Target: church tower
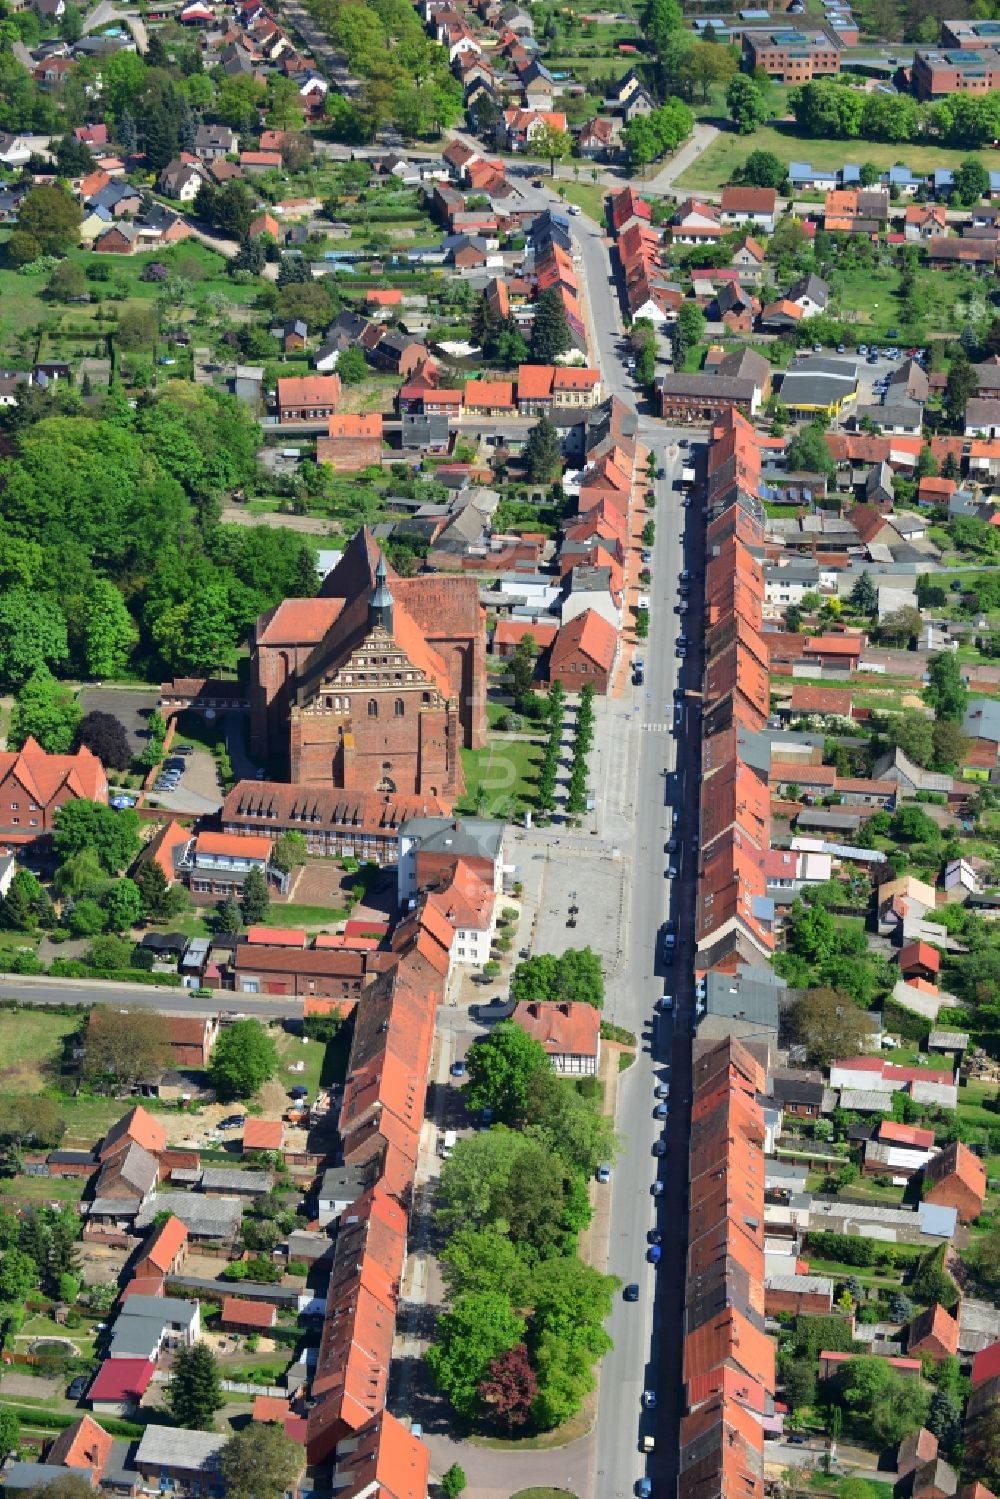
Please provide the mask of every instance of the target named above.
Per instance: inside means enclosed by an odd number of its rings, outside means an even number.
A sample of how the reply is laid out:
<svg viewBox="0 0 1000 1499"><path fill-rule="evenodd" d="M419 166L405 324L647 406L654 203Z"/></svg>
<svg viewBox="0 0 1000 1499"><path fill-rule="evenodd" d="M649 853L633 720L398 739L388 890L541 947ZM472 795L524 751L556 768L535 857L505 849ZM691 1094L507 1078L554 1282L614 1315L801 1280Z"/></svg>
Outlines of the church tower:
<svg viewBox="0 0 1000 1499"><path fill-rule="evenodd" d="M393 627L393 597L389 588L387 571L383 555L380 553L375 573L373 588L369 596L368 607L368 626L370 631L381 626L387 634L392 635Z"/></svg>

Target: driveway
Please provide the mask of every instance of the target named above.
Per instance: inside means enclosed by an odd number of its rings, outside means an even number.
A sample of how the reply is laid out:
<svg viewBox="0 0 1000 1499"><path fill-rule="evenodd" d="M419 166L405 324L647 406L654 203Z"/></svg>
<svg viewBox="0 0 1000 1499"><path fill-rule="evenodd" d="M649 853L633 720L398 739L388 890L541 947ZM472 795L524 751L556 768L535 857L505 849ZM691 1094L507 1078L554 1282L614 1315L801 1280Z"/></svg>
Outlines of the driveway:
<svg viewBox="0 0 1000 1499"><path fill-rule="evenodd" d="M214 758L208 751L196 749L186 760L185 767L176 790L169 792L150 792L147 800L152 804L158 804L169 811L185 815L204 815L216 812L222 804L223 796L219 783Z"/></svg>
<svg viewBox="0 0 1000 1499"><path fill-rule="evenodd" d="M146 53L148 46L148 35L146 27L140 16L135 12L119 10L107 0L102 0L84 21L82 30L84 35L92 31L116 23L126 26L135 38L137 48L140 53Z"/></svg>
<svg viewBox="0 0 1000 1499"><path fill-rule="evenodd" d="M137 757L142 755L148 742L147 723L150 712L157 707L159 692L155 689L139 689L96 687L86 687L81 694L80 703L84 714L97 711L110 714L121 722L126 731L133 754Z"/></svg>

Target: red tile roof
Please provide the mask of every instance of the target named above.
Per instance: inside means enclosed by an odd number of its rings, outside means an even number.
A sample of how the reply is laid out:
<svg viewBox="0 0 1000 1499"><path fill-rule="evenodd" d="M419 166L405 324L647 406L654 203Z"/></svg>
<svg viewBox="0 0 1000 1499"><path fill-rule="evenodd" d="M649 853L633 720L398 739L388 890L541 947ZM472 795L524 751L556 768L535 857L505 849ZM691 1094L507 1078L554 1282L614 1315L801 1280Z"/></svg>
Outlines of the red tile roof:
<svg viewBox="0 0 1000 1499"><path fill-rule="evenodd" d="M554 671L564 657L580 652L606 672L610 671L614 661L618 643L618 635L612 624L594 609L587 609L560 629L552 647L551 666Z"/></svg>
<svg viewBox="0 0 1000 1499"><path fill-rule="evenodd" d="M139 1402L151 1383L156 1365L149 1360L127 1359L108 1359L102 1365L86 1397L92 1403Z"/></svg>
<svg viewBox="0 0 1000 1499"><path fill-rule="evenodd" d="M909 967L916 965L928 968L934 973L940 972L941 958L939 951L926 942L917 940L904 944L899 953L899 968L904 971Z"/></svg>
<svg viewBox="0 0 1000 1499"><path fill-rule="evenodd" d="M532 399L546 399L551 396L556 369L551 365L522 365L518 367L517 380L517 394L519 400Z"/></svg>
<svg viewBox="0 0 1000 1499"><path fill-rule="evenodd" d="M45 1458L46 1464L70 1467L82 1467L90 1469L96 1480L102 1476L109 1460L114 1440L90 1415L84 1415L81 1419L65 1429L56 1437Z"/></svg>
<svg viewBox="0 0 1000 1499"><path fill-rule="evenodd" d="M75 797L107 802L107 782L102 764L85 745L73 754L47 754L30 735L20 750L13 752L0 752L0 781L10 775L21 784L32 800L43 807L47 807L56 794L64 788Z"/></svg>
<svg viewBox="0 0 1000 1499"><path fill-rule="evenodd" d="M166 1133L163 1125L145 1110L141 1105L137 1105L126 1113L107 1133L102 1144L99 1158L103 1160L134 1143L153 1154L162 1153L166 1147Z"/></svg>
<svg viewBox="0 0 1000 1499"><path fill-rule="evenodd" d="M156 1231L141 1255L141 1260L149 1262L164 1274L170 1270L177 1255L188 1241L188 1228L177 1216L170 1215Z"/></svg>
<svg viewBox="0 0 1000 1499"><path fill-rule="evenodd" d="M251 1326L264 1330L272 1328L275 1323L278 1308L272 1303L244 1300L234 1297L225 1297L222 1304L221 1319L222 1324L238 1324Z"/></svg>
<svg viewBox="0 0 1000 1499"><path fill-rule="evenodd" d="M905 1145L920 1149L928 1149L934 1145L934 1131L889 1120L882 1120L878 1130L878 1139L891 1143Z"/></svg>
<svg viewBox="0 0 1000 1499"><path fill-rule="evenodd" d="M248 928L245 938L246 942L252 944L262 944L267 946L301 948L305 946L306 936L304 929L294 929L274 928L261 925L253 925Z"/></svg>
<svg viewBox="0 0 1000 1499"><path fill-rule="evenodd" d="M600 1014L594 1007L586 1003L521 1002L515 1007L513 1021L542 1045L550 1056L573 1056L596 1057L599 1051L600 1037Z"/></svg>
<svg viewBox="0 0 1000 1499"><path fill-rule="evenodd" d="M268 863L272 850L272 839L262 835L244 835L210 832L198 833L195 843L195 854L227 855L247 859L258 859Z"/></svg>
<svg viewBox="0 0 1000 1499"><path fill-rule="evenodd" d="M989 1345L975 1354L972 1365L971 1376L972 1387L976 1388L979 1384L994 1378L1000 1374L1000 1340Z"/></svg>
<svg viewBox="0 0 1000 1499"><path fill-rule="evenodd" d="M260 1150L280 1150L284 1143L284 1123L280 1120L248 1119L243 1130L243 1151Z"/></svg>

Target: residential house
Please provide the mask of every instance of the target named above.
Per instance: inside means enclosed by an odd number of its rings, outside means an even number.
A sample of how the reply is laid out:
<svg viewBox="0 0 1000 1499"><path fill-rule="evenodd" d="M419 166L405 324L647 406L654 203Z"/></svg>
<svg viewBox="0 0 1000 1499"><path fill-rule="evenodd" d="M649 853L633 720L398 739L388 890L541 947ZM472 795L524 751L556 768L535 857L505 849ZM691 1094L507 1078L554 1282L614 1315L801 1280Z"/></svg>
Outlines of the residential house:
<svg viewBox="0 0 1000 1499"><path fill-rule="evenodd" d="M202 832L195 836L183 856L179 872L185 876L195 904L214 904L230 895L239 896L247 873L255 868L269 880L274 874L270 867L272 847L271 840L264 836L236 839L225 833ZM280 883L286 882L279 876Z"/></svg>
<svg viewBox="0 0 1000 1499"><path fill-rule="evenodd" d="M0 753L0 836L8 848L24 847L49 838L59 806L81 798L108 804L108 782L101 762L84 746L70 755L49 755L30 735L19 750ZM40 843L36 853L43 855L45 845Z"/></svg>
<svg viewBox="0 0 1000 1499"><path fill-rule="evenodd" d="M135 1454L135 1464L147 1485L154 1489L221 1499L225 1492L221 1467L221 1454L228 1438L223 1434L150 1425L145 1428Z"/></svg>
<svg viewBox="0 0 1000 1499"><path fill-rule="evenodd" d="M804 317L808 318L825 312L829 301L830 288L826 282L812 272L793 283L786 295L786 299L801 308Z"/></svg>
<svg viewBox="0 0 1000 1499"><path fill-rule="evenodd" d="M777 194L774 188L762 188L726 186L721 194L721 220L724 225L752 226L768 236L773 233L775 223Z"/></svg>
<svg viewBox="0 0 1000 1499"><path fill-rule="evenodd" d="M334 414L341 395L341 380L336 374L278 378L276 395L278 419L280 423L311 422L327 418Z"/></svg>
<svg viewBox="0 0 1000 1499"><path fill-rule="evenodd" d="M517 1005L512 1018L517 1025L542 1045L550 1058L555 1071L562 1076L596 1076L599 1068L600 1048L600 1015L591 1005L577 1002L522 1002Z"/></svg>
<svg viewBox="0 0 1000 1499"><path fill-rule="evenodd" d="M960 1141L953 1141L930 1161L925 1168L923 1196L924 1201L955 1208L961 1221L965 1223L973 1222L982 1212L986 1189L986 1172L982 1161Z"/></svg>
<svg viewBox="0 0 1000 1499"><path fill-rule="evenodd" d="M938 1362L946 1358L958 1357L959 1323L939 1302L918 1312L911 1321L907 1330L907 1356L929 1357Z"/></svg>
<svg viewBox="0 0 1000 1499"><path fill-rule="evenodd" d="M187 1228L178 1218L170 1216L157 1228L144 1247L140 1257L135 1264L133 1273L136 1278L165 1279L170 1276L176 1276L182 1269L189 1251L189 1237Z"/></svg>
<svg viewBox="0 0 1000 1499"><path fill-rule="evenodd" d="M221 157L236 153L239 143L237 135L227 126L216 124L201 124L196 132L193 149L201 161L212 162Z"/></svg>
<svg viewBox="0 0 1000 1499"><path fill-rule="evenodd" d="M161 172L157 182L158 188L163 195L184 203L190 203L194 201L204 181L202 174L196 167L175 159L169 163Z"/></svg>
<svg viewBox="0 0 1000 1499"><path fill-rule="evenodd" d="M560 681L567 691L578 692L589 682L600 695L607 695L618 654L618 634L613 624L593 608L587 608L563 624L556 635L549 654L548 677L550 682Z"/></svg>
<svg viewBox="0 0 1000 1499"><path fill-rule="evenodd" d="M328 420L327 435L318 439L316 446L316 462L328 464L342 472L357 472L372 466L381 466L383 452L383 419L381 413L331 415Z"/></svg>

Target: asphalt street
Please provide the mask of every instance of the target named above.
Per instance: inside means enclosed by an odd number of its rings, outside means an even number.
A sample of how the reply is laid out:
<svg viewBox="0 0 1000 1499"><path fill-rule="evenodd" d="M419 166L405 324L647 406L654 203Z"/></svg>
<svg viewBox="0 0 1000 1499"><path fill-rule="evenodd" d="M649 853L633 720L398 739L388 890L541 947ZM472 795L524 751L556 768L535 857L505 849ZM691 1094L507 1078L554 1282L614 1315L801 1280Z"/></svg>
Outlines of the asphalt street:
<svg viewBox="0 0 1000 1499"><path fill-rule="evenodd" d="M263 1000L251 995L221 992L210 998L196 996L193 991L177 988L116 983L113 987L100 980L61 980L46 978L35 979L0 975L0 1000L16 1000L30 1004L73 1004L118 1003L122 1009L153 1009L165 1014L215 1016L220 1010L239 1011L260 1019L302 1018L302 1000Z"/></svg>
<svg viewBox="0 0 1000 1499"><path fill-rule="evenodd" d="M701 624L682 631L692 638L683 664L674 653L682 620L701 621L704 524L699 496L685 509L677 482L698 448L680 448L681 440L697 442L699 434L669 427L641 411L641 394L621 360L623 327L608 242L601 228L583 215L571 218L594 345L605 391L640 407L640 435L666 473L657 481L649 640L638 651L645 663L645 683L636 689L627 731L639 737L635 791L625 980L616 997L615 1018L641 1038L636 1061L620 1080L617 1123L622 1143L611 1181L613 1226L608 1269L625 1284L639 1283L639 1303L628 1303L618 1294L608 1329L615 1345L603 1362L596 1434L595 1494L616 1499L635 1493L644 1474L653 1478L655 1494L667 1495L676 1489L679 1420L682 1414L682 1365L693 1010L694 914L700 772L700 697L687 698L674 724L674 688L701 689ZM656 1082L670 1081L669 1113L665 1122L654 1118ZM678 878L666 879L666 842L673 834L679 839ZM677 947L673 963L664 961L663 937L668 916L676 923ZM656 1228L662 1236L660 1265L648 1262L648 1233ZM681 569L691 570L688 613L679 615ZM643 1391L655 1391L656 1408L643 1409ZM657 1013L653 1005L667 993L673 1008ZM653 1155L654 1142L663 1137L666 1155ZM652 1453L641 1450L646 1436L655 1439ZM662 1195L653 1196L653 1181L663 1182Z"/></svg>

